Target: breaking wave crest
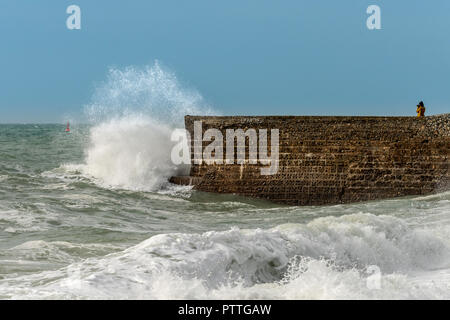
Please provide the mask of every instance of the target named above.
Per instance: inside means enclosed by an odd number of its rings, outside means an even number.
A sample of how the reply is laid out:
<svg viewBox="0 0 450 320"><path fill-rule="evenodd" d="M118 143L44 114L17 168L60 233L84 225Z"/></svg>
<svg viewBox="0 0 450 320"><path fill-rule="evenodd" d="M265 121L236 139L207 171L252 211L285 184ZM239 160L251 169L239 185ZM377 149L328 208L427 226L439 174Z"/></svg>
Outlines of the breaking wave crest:
<svg viewBox="0 0 450 320"><path fill-rule="evenodd" d="M368 214L354 214L338 217L318 218L307 224L284 224L271 229L242 230L235 228L228 231L212 231L201 234L185 234L181 233L157 235L123 251L100 258L90 258L57 271L51 271L15 279L18 283L8 285L9 297L32 297L36 295L52 298L59 297L100 298L181 299L252 299L256 298L273 299L317 299L428 298L449 298L448 282L437 283L433 281L433 273L436 269L445 271L445 275L450 278L450 248L447 242L428 231L411 228L401 220L393 217ZM379 288L369 288L368 281L372 282L370 268L374 264L379 270ZM37 285L43 278L47 279L47 285ZM428 274L428 278L422 278L418 275Z"/></svg>

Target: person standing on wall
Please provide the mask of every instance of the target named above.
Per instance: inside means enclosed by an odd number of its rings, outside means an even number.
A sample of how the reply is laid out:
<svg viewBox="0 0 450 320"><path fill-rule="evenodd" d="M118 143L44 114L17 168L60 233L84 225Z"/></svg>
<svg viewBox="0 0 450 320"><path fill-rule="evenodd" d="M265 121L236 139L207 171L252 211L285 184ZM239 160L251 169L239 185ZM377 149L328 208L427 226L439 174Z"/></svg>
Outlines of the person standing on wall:
<svg viewBox="0 0 450 320"><path fill-rule="evenodd" d="M423 101L420 101L418 105L417 104L416 114L417 112L417 117L424 117L425 115L425 111L426 109L424 105Z"/></svg>

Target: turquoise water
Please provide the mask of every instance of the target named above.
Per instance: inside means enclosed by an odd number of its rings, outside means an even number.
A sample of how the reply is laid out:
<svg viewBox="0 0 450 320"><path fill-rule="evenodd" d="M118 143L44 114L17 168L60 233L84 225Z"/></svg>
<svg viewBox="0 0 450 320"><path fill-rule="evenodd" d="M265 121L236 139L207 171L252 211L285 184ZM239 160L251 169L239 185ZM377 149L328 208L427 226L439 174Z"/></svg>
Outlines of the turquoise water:
<svg viewBox="0 0 450 320"><path fill-rule="evenodd" d="M70 134L64 133L65 125L0 125L0 299L40 298L47 299L67 298L86 299L119 298L157 299L161 298L302 299L450 298L450 193L345 205L314 207L288 207L236 196L207 194L167 183L167 178L181 169L170 165L167 155L171 147L164 142L166 128L150 121L129 117L89 126L74 125Z"/></svg>

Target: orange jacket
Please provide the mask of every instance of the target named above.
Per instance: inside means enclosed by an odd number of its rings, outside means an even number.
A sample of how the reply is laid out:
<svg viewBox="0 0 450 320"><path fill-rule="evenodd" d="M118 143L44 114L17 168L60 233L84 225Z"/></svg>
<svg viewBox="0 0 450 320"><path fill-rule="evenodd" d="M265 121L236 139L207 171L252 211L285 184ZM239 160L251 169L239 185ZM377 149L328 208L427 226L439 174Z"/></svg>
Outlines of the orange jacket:
<svg viewBox="0 0 450 320"><path fill-rule="evenodd" d="M425 111L425 107L423 107L419 105L418 107L417 105L416 114L417 112L417 117L424 117Z"/></svg>

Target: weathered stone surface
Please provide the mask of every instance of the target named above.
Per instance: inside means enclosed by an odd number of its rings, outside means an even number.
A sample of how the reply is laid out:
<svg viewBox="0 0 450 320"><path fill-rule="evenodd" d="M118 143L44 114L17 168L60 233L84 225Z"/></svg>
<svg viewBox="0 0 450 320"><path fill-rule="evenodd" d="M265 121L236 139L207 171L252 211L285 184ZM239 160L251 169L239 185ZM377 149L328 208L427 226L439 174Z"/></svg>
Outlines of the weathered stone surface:
<svg viewBox="0 0 450 320"><path fill-rule="evenodd" d="M191 176L196 178L194 183L196 189L209 192L230 193L267 199L275 202L296 205L318 205L344 203L380 199L410 195L422 195L449 189L450 183L449 162L450 140L450 114L422 118L410 117L352 117L288 116L221 117L185 116L185 125L193 138L194 121L202 121L203 132L210 128L217 128L225 135L225 129L279 129L279 169L277 174L263 177L260 173L261 164L227 165L191 165ZM203 141L203 148L210 143ZM191 160L194 154L191 148Z"/></svg>
<svg viewBox="0 0 450 320"><path fill-rule="evenodd" d="M192 186L196 185L200 183L202 179L201 177L185 176L174 176L169 179L169 182L180 185L185 185Z"/></svg>

